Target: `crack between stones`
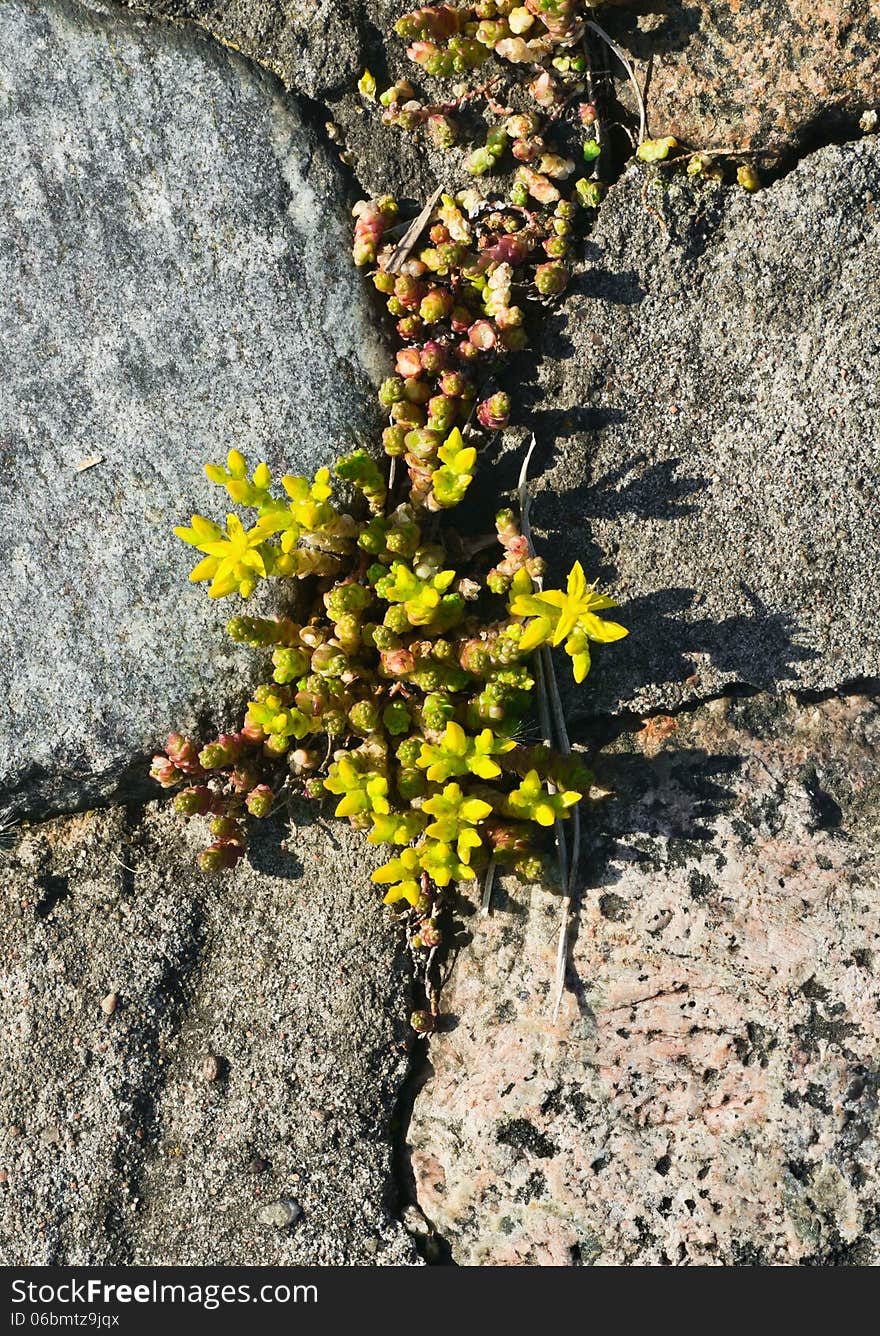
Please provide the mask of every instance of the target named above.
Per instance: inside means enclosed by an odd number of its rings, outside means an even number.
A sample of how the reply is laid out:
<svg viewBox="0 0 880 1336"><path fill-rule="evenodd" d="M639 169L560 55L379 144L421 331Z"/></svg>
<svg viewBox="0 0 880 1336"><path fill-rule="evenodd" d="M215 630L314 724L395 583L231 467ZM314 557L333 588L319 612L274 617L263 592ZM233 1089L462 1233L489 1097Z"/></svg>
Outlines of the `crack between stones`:
<svg viewBox="0 0 880 1336"><path fill-rule="evenodd" d="M624 710L582 717L570 729L576 742L582 734L588 735L591 743L598 750L623 733L638 732L649 719L668 717L675 718L696 713L710 703L721 700L734 700L764 697L780 699L789 695L800 705L818 704L831 699L855 696L880 697L880 676L848 678L836 686L825 688L789 688L769 689L742 682L731 682L711 693L702 694L670 706L660 706L646 711Z"/></svg>
<svg viewBox="0 0 880 1336"><path fill-rule="evenodd" d="M792 688L769 689L742 682L731 682L714 692L698 695L677 704L640 711L627 709L580 716L570 727L575 742L587 737L591 746L598 749L622 734L639 731L648 720L659 717L677 717L693 714L712 702L760 697L780 698L790 694L799 705L818 704L831 699L862 695L870 697L880 696L880 676L850 678L828 688ZM49 799L29 797L27 777L15 788L0 793L0 827L12 831L20 822L35 825L57 818L74 816L85 812L105 810L117 806L131 810L142 809L148 802L161 800L162 794L148 777L149 753L137 753L115 779L104 778L105 792L100 791L101 779L81 781L71 777L69 782L83 785L82 797L55 804ZM41 772L39 778L44 781L66 779L64 772ZM89 790L89 781L96 786Z"/></svg>
<svg viewBox="0 0 880 1336"><path fill-rule="evenodd" d="M391 1173L394 1195L393 1214L410 1235L421 1258L428 1266L455 1266L450 1243L435 1227L422 1210L410 1160L408 1138L416 1099L433 1070L430 1060L430 1040L415 1041L410 1051L407 1069L396 1099L391 1121ZM409 1208L414 1208L425 1222L428 1232L420 1233L408 1226L404 1218Z"/></svg>

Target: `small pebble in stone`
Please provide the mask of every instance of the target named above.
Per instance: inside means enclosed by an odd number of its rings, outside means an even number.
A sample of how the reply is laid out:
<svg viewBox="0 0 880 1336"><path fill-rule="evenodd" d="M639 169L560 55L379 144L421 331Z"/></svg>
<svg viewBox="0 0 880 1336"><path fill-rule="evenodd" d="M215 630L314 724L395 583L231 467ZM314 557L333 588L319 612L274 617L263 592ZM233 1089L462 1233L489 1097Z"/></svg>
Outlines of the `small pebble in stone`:
<svg viewBox="0 0 880 1336"><path fill-rule="evenodd" d="M21 1129L16 1125L10 1125L7 1130L8 1138L15 1139L21 1135Z"/></svg>
<svg viewBox="0 0 880 1336"><path fill-rule="evenodd" d="M259 1174L265 1172L268 1167L267 1161L259 1157L254 1157L249 1162L248 1167L248 1171L254 1174Z"/></svg>
<svg viewBox="0 0 880 1336"><path fill-rule="evenodd" d="M107 1016L111 1016L116 1010L118 1002L118 993L114 991L107 994L103 999L101 1003L101 1010Z"/></svg>
<svg viewBox="0 0 880 1336"><path fill-rule="evenodd" d="M295 1222L301 1214L301 1209L298 1203L291 1199L282 1199L261 1208L257 1215L258 1223L278 1229L287 1228Z"/></svg>
<svg viewBox="0 0 880 1336"><path fill-rule="evenodd" d="M416 1237L425 1237L430 1233L431 1228L425 1216L417 1206L410 1204L404 1209L401 1218L404 1228L412 1235Z"/></svg>
<svg viewBox="0 0 880 1336"><path fill-rule="evenodd" d="M204 1079L211 1082L218 1080L221 1072L220 1060L214 1055L209 1054L204 1057L201 1070Z"/></svg>
<svg viewBox="0 0 880 1336"><path fill-rule="evenodd" d="M5 1184L8 1180L8 1171L4 1169L0 1169L0 1184Z"/></svg>

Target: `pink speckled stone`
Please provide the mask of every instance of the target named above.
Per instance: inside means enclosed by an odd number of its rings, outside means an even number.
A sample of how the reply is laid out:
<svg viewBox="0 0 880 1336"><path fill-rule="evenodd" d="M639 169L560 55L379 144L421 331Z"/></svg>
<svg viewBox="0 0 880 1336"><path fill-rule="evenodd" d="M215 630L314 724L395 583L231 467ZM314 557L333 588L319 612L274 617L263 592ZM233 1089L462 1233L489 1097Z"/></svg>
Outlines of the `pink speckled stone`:
<svg viewBox="0 0 880 1336"><path fill-rule="evenodd" d="M622 739L600 759L596 776L617 794L592 816L583 900L561 1020L554 1030L549 1015L559 905L552 895L508 884L491 918L471 917L472 943L462 951L444 999L453 1027L430 1042L431 1075L417 1100L409 1136L420 1205L462 1264L866 1264L877 1260L877 1057L880 1046L880 863L878 839L880 709L868 698L853 696L805 706L788 697L721 701Z"/></svg>
<svg viewBox="0 0 880 1336"><path fill-rule="evenodd" d="M635 59L641 83L650 54L654 59L647 100L650 134L672 134L697 148L769 149L771 158L809 143L812 134L840 133L880 98L880 0L742 0L697 0L689 4L664 7L669 12L645 14L623 4L600 20ZM622 86L623 97L630 98L629 89Z"/></svg>

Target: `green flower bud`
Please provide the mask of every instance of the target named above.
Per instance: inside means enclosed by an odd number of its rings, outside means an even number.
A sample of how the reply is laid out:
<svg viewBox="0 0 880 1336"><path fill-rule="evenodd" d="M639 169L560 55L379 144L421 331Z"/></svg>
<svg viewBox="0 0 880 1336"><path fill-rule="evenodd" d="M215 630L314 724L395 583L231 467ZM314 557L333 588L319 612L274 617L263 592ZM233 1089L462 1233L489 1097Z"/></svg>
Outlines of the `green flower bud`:
<svg viewBox="0 0 880 1336"><path fill-rule="evenodd" d="M435 287L430 290L421 301L419 308L419 314L422 320L428 323L434 323L445 318L452 310L454 303L453 294L446 289Z"/></svg>
<svg viewBox="0 0 880 1336"><path fill-rule="evenodd" d="M363 735L375 732L379 729L381 723L380 712L375 702L368 700L358 701L349 711L348 718L352 728L356 732Z"/></svg>
<svg viewBox="0 0 880 1336"><path fill-rule="evenodd" d="M232 868L244 854L244 846L236 841L219 841L212 844L199 855L197 862L201 870L207 873L215 873Z"/></svg>
<svg viewBox="0 0 880 1336"><path fill-rule="evenodd" d="M432 1033L436 1028L435 1020L429 1012L422 1010L412 1012L410 1019L410 1024L413 1030L420 1034L425 1034Z"/></svg>
<svg viewBox="0 0 880 1336"><path fill-rule="evenodd" d="M405 768L410 768L415 767L421 750L422 740L417 737L406 738L396 749L396 755L401 765Z"/></svg>
<svg viewBox="0 0 880 1336"><path fill-rule="evenodd" d="M229 816L221 815L214 818L210 824L211 833L219 840L226 841L231 840L243 844L243 832L237 821Z"/></svg>
<svg viewBox="0 0 880 1336"><path fill-rule="evenodd" d="M383 406L388 407L404 397L404 381L402 377L394 376L385 379L380 386L378 398Z"/></svg>
<svg viewBox="0 0 880 1336"><path fill-rule="evenodd" d="M319 646L313 653L311 664L313 672L326 677L339 677L348 667L345 655L336 647L326 643Z"/></svg>
<svg viewBox="0 0 880 1336"><path fill-rule="evenodd" d="M242 745L240 739L235 735L221 734L215 742L207 745L199 754L199 762L205 770L220 769L232 765L241 753Z"/></svg>
<svg viewBox="0 0 880 1336"><path fill-rule="evenodd" d="M455 424L458 413L458 401L454 398L442 394L433 396L428 403L428 422L430 429L439 432L445 437Z"/></svg>
<svg viewBox="0 0 880 1336"><path fill-rule="evenodd" d="M448 721L454 717L455 711L455 706L452 700L447 694L440 692L432 692L426 698L422 706L421 715L424 727L431 730L442 731Z"/></svg>
<svg viewBox="0 0 880 1336"><path fill-rule="evenodd" d="M382 715L382 721L389 734L396 736L406 733L409 729L412 721L409 710L403 702L393 701L385 708Z"/></svg>
<svg viewBox="0 0 880 1336"><path fill-rule="evenodd" d="M402 799L406 801L411 801L416 798L423 796L427 793L428 784L423 771L415 768L403 768L397 773L397 787Z"/></svg>
<svg viewBox="0 0 880 1336"><path fill-rule="evenodd" d="M427 120L427 130L432 143L438 149L445 151L454 146L457 141L458 135L456 124L447 116L442 114L432 114Z"/></svg>
<svg viewBox="0 0 880 1336"><path fill-rule="evenodd" d="M402 456L405 452L405 438L407 429L403 426L392 426L383 430L382 437L383 447L386 454L390 456Z"/></svg>
<svg viewBox="0 0 880 1336"><path fill-rule="evenodd" d="M173 805L176 812L181 816L188 817L204 815L217 809L218 797L206 786L196 786L184 790L175 796Z"/></svg>
<svg viewBox="0 0 880 1336"><path fill-rule="evenodd" d="M272 658L274 670L273 676L275 681L280 684L286 684L302 676L308 669L310 660L306 652L301 649L279 647L274 652Z"/></svg>
<svg viewBox="0 0 880 1336"><path fill-rule="evenodd" d="M584 208L598 208L602 198L603 190L601 183L581 178L576 182L575 187L579 200Z"/></svg>

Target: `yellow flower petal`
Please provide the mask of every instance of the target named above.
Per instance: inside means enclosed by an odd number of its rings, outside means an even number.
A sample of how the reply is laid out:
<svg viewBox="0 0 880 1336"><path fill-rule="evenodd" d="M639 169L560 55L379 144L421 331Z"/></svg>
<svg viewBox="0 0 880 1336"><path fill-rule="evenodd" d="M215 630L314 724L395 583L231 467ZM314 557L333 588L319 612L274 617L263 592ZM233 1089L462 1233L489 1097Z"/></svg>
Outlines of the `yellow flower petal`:
<svg viewBox="0 0 880 1336"><path fill-rule="evenodd" d="M581 616L578 623L581 628L591 640L601 643L609 643L624 638L629 634L628 629L617 623L599 618L590 612Z"/></svg>

